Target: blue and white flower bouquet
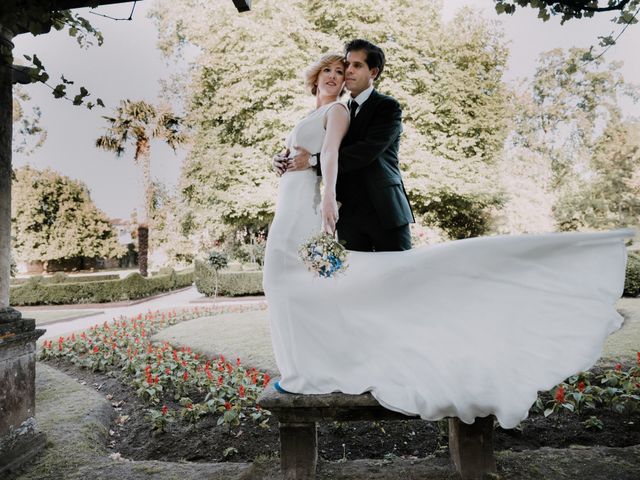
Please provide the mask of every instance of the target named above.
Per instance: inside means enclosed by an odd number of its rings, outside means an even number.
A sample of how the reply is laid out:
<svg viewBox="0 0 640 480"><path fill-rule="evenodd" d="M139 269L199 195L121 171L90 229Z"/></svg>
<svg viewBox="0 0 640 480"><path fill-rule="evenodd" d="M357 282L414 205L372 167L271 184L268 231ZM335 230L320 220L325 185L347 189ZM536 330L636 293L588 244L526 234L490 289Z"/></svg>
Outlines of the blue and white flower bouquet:
<svg viewBox="0 0 640 480"><path fill-rule="evenodd" d="M330 278L339 273L343 273L348 267L347 261L348 251L330 233L322 232L312 237L306 242L301 245L298 252L301 259L310 271L321 277Z"/></svg>

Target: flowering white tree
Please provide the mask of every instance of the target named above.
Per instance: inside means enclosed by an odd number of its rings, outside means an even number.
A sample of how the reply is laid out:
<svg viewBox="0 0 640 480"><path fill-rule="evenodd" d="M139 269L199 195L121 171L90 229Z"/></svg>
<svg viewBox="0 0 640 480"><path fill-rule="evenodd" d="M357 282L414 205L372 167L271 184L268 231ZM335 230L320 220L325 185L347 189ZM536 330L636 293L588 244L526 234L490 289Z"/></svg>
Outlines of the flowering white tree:
<svg viewBox="0 0 640 480"><path fill-rule="evenodd" d="M229 16L230 6L212 3L205 6L188 0L172 1L160 0L153 13L158 22L161 48L169 55L180 55L185 44L197 45L201 52L194 65L192 76L182 85L188 120L194 131L193 146L183 169L180 186L185 236L207 231L199 248L211 248L216 241L237 231L256 232L266 228L273 214L276 179L270 167L271 156L282 149L287 131L312 108L312 101L303 90L302 74L305 68L325 51L342 51L345 42L355 37L366 37L386 50L387 65L377 88L398 98L403 107L405 131L401 146L401 162L410 196L420 217L457 238L485 232L489 227L491 214L500 203L496 166L507 131L506 91L501 78L508 53L497 26L464 9L449 25L441 22L439 2L387 2L382 0L292 1L261 0L249 17Z"/></svg>

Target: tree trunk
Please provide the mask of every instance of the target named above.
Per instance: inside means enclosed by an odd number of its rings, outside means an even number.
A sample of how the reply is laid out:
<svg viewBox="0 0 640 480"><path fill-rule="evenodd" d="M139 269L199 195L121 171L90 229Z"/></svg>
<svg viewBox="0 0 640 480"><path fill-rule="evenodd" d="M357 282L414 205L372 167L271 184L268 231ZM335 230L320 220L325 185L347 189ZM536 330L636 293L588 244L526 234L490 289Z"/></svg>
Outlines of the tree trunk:
<svg viewBox="0 0 640 480"><path fill-rule="evenodd" d="M149 140L145 139L140 141L143 143L140 156L143 173L144 197L144 218L140 225L138 232L139 236L139 264L140 274L146 278L148 275L149 235L152 216L153 205L153 187L151 175L150 150Z"/></svg>
<svg viewBox="0 0 640 480"><path fill-rule="evenodd" d="M147 225L151 224L153 209L153 186L151 172L150 149L147 140L147 143L141 155L143 174L143 178L145 194L145 206L144 213L146 217L145 221Z"/></svg>
<svg viewBox="0 0 640 480"><path fill-rule="evenodd" d="M140 224L138 228L138 261L140 274L144 277L148 277L148 226Z"/></svg>
<svg viewBox="0 0 640 480"><path fill-rule="evenodd" d="M11 230L11 214L12 140L12 113L13 109L12 86L12 71L9 64L4 62L12 62L11 52L14 45L11 41L12 35L0 27L0 47L5 55L0 55L0 310L9 306L10 258Z"/></svg>

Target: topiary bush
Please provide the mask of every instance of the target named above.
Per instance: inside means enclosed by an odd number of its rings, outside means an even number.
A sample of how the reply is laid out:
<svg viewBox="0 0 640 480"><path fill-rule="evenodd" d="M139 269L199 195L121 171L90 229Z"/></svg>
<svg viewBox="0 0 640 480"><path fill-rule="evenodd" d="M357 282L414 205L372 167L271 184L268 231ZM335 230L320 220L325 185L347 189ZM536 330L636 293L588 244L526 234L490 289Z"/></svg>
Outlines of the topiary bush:
<svg viewBox="0 0 640 480"><path fill-rule="evenodd" d="M210 267L211 267L215 270L221 270L227 267L228 263L228 258L226 254L214 250L210 254L208 258L208 262Z"/></svg>
<svg viewBox="0 0 640 480"><path fill-rule="evenodd" d="M626 268L625 283L623 295L629 297L636 297L640 296L640 254L636 253L629 253L628 258L627 266Z"/></svg>

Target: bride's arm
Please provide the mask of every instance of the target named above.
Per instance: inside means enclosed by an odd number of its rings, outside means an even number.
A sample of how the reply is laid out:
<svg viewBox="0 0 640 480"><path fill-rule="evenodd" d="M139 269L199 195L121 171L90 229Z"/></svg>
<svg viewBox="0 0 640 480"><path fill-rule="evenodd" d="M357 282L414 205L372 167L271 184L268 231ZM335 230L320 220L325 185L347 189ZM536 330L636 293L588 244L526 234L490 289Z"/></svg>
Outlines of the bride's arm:
<svg viewBox="0 0 640 480"><path fill-rule="evenodd" d="M349 125L349 115L345 107L339 105L330 107L326 115L326 132L321 151L320 159L323 182L323 190L322 211L323 229L328 232L333 234L338 217L338 207L336 201L336 194L335 190L338 170L338 155L340 144L348 129Z"/></svg>

